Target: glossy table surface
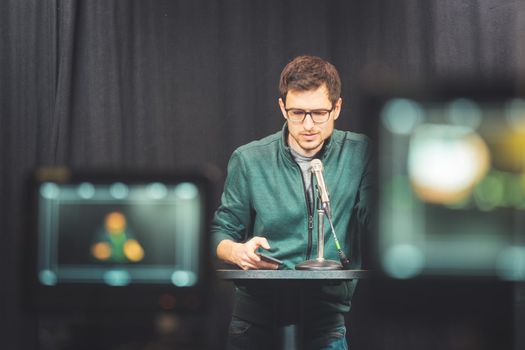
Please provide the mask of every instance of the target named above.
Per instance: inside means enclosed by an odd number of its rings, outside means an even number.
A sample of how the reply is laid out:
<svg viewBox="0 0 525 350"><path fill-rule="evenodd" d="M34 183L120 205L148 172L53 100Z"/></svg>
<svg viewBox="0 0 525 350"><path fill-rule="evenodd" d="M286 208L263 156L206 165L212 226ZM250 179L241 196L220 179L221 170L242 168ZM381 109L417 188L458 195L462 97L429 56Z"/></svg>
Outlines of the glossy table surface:
<svg viewBox="0 0 525 350"><path fill-rule="evenodd" d="M297 270L251 270L229 269L220 269L216 271L217 278L224 280L333 280L348 280L365 278L369 276L370 272L367 270L331 270L327 271Z"/></svg>

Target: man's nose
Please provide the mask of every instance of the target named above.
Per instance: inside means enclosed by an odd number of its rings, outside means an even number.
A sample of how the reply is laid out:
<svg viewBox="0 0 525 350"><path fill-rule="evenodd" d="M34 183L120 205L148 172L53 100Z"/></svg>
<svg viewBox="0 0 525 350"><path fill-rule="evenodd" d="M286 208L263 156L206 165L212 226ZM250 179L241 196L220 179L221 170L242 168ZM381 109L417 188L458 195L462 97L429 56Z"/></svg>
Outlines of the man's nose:
<svg viewBox="0 0 525 350"><path fill-rule="evenodd" d="M313 128L315 124L312 117L311 112L307 112L303 121L303 127L307 130L309 130Z"/></svg>

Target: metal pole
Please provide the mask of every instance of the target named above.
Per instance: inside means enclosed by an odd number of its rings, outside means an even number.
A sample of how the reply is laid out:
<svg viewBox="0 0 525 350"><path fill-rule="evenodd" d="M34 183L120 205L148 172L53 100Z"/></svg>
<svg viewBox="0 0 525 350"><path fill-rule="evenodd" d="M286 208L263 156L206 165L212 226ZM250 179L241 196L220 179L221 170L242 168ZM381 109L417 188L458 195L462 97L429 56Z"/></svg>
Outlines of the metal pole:
<svg viewBox="0 0 525 350"><path fill-rule="evenodd" d="M317 257L317 261L324 261L324 218L325 212L322 208L317 210L318 216L318 235L317 250L318 252Z"/></svg>

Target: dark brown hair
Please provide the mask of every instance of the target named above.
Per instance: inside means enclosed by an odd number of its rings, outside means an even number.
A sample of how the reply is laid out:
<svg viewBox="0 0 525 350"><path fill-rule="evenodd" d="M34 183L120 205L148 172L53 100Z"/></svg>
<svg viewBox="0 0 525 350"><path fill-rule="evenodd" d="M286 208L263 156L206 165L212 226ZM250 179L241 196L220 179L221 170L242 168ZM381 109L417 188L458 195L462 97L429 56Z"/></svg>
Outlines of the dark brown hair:
<svg viewBox="0 0 525 350"><path fill-rule="evenodd" d="M330 101L334 104L340 98L341 92L341 83L339 75L335 67L328 62L318 57L304 55L295 58L285 66L280 76L279 89L281 98L285 101L287 93L291 90L304 91L314 90L318 88L323 84L326 84Z"/></svg>

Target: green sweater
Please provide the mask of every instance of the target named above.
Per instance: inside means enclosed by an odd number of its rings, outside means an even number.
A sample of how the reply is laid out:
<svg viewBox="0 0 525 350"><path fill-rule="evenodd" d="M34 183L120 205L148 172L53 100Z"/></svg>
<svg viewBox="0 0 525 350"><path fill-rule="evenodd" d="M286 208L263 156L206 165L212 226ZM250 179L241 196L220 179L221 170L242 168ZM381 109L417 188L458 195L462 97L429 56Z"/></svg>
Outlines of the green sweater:
<svg viewBox="0 0 525 350"><path fill-rule="evenodd" d="M287 129L285 124L283 130L264 138L239 147L230 158L228 172L220 205L215 214L212 224L214 246L224 239L240 242L248 240L254 235L266 237L271 247L267 254L284 261L284 269L293 269L296 264L317 256L317 215L309 209L300 167L294 160L287 144ZM369 204L371 187L369 139L363 135L335 130L316 157L323 161L325 182L329 192L334 226L343 250L350 260L353 268L361 268L360 236L369 226ZM237 291L235 315L255 323L261 317L253 314L269 314L267 302L283 291L266 288L253 288L242 286ZM355 282L321 286L319 290L311 291L315 301L313 307L315 313L347 312L350 308L350 300L355 287ZM325 258L339 261L335 244L327 223L325 223Z"/></svg>

